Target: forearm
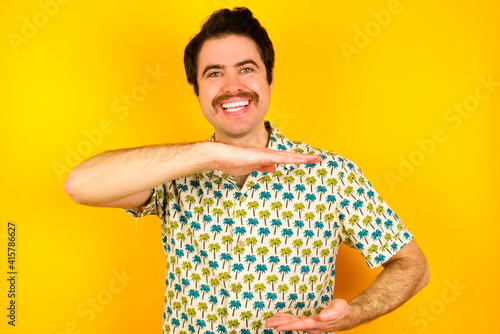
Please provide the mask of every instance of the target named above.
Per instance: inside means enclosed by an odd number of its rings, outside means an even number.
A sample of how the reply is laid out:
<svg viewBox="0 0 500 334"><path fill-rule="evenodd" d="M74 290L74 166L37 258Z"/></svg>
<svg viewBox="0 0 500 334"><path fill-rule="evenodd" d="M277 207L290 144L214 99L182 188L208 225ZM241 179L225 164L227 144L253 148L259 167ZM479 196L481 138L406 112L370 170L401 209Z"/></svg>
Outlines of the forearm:
<svg viewBox="0 0 500 334"><path fill-rule="evenodd" d="M369 321L392 311L407 301L427 284L429 277L429 273L427 263L424 258L401 258L388 263L372 285L365 291L350 302L348 304L352 312L349 319L350 324L347 329Z"/></svg>
<svg viewBox="0 0 500 334"><path fill-rule="evenodd" d="M243 147L209 141L182 145L165 145L126 149L102 153L86 161L75 168L68 177L65 186L65 190L75 202L88 205L101 206L132 207L143 204L149 195L148 190L158 185L177 178L206 170L219 169L231 175L246 175L253 171L270 172L275 171L275 164L293 164L319 162L322 158L316 155L285 152L264 148Z"/></svg>
<svg viewBox="0 0 500 334"><path fill-rule="evenodd" d="M165 182L187 175L209 169L211 165L210 152L206 147L210 143L204 142L190 144L150 146L105 152L94 157L84 162L72 170L65 183L65 190L76 203L98 206L115 201L145 191Z"/></svg>

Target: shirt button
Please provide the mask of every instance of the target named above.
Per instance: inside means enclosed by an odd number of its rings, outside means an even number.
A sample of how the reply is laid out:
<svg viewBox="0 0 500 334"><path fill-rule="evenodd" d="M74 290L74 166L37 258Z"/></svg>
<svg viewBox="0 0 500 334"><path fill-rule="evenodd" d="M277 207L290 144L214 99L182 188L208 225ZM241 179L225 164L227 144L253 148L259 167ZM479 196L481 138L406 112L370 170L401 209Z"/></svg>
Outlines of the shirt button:
<svg viewBox="0 0 500 334"><path fill-rule="evenodd" d="M241 241L237 242L237 247L240 248L244 248L245 244L245 242L244 241Z"/></svg>
<svg viewBox="0 0 500 334"><path fill-rule="evenodd" d="M233 292L237 293L241 292L242 288L242 286L240 285L236 285L232 288Z"/></svg>
<svg viewBox="0 0 500 334"><path fill-rule="evenodd" d="M233 330L228 333L230 334L237 334L237 331L235 330Z"/></svg>
<svg viewBox="0 0 500 334"><path fill-rule="evenodd" d="M240 194L239 199L241 202L245 202L246 200L246 196L245 195L241 195Z"/></svg>

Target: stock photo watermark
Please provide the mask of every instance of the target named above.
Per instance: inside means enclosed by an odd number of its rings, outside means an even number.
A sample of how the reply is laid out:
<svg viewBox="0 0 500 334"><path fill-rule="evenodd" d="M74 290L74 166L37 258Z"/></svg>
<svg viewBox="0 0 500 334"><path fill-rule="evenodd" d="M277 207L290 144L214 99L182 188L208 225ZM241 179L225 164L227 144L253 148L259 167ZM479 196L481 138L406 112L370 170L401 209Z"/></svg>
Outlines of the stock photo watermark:
<svg viewBox="0 0 500 334"><path fill-rule="evenodd" d="M17 305L18 283L17 275L18 276L17 254L18 238L18 224L13 221L8 221L6 230L7 234L1 234L0 239L6 239L7 261L7 269L6 273L8 285L7 295L8 299L7 306L7 324L11 326L16 326L18 303Z"/></svg>
<svg viewBox="0 0 500 334"><path fill-rule="evenodd" d="M397 185L403 182L414 174L417 168L425 163L425 161L435 153L439 145L447 141L450 129L456 131L463 125L464 121L473 115L473 112L480 108L482 102L491 97L500 84L500 82L493 80L493 74L486 76L478 76L479 83L476 86L473 93L467 96L460 103L455 103L443 113L442 118L449 128L437 127L432 130L428 137L420 139L415 139L414 143L416 148L406 155L398 155L399 164L395 171L386 171L384 175L391 191L395 191Z"/></svg>
<svg viewBox="0 0 500 334"><path fill-rule="evenodd" d="M99 146L103 141L105 136L113 132L116 128L116 120L106 117L99 121L95 127L90 129L84 129L80 132L85 139L81 139L75 146L66 145L65 149L66 153L64 162L56 161L52 163L52 169L61 183L72 169L82 161L91 156L95 148ZM122 121L127 118L132 110L138 108L139 104L145 100L151 92L158 88L160 85L169 74L161 70L158 63L155 68L148 65L145 69L147 73L143 78L140 84L136 85L127 93L122 93L119 98L112 101L110 108L113 113L116 114L117 118Z"/></svg>
<svg viewBox="0 0 500 334"><path fill-rule="evenodd" d="M15 53L18 54L22 46L26 45L39 34L40 30L44 28L51 20L59 14L62 5L66 5L72 0L41 0L37 2L39 7L30 17L24 16L21 19L21 26L19 32L8 32L7 37Z"/></svg>
<svg viewBox="0 0 500 334"><path fill-rule="evenodd" d="M453 280L445 279L442 285L444 286L436 297L418 308L419 309L410 314L408 321L417 333L421 333L428 329L431 323L435 322L449 307L452 304L467 290L467 286L461 283L458 278L454 278ZM397 334L409 334L412 332L404 331Z"/></svg>
<svg viewBox="0 0 500 334"><path fill-rule="evenodd" d="M378 37L382 32L392 21L394 17L402 12L404 8L400 0L389 0L385 9L375 10L371 10L370 13L372 19L365 23L364 27L355 26L353 29L355 34L351 43L342 41L339 46L348 64L351 63L353 56L361 53L361 51L369 46L374 38Z"/></svg>
<svg viewBox="0 0 500 334"><path fill-rule="evenodd" d="M276 126L277 128L284 129L293 122L293 119L295 119L296 115L288 112L288 109L285 105L282 109L274 108L272 109L267 120Z"/></svg>
<svg viewBox="0 0 500 334"><path fill-rule="evenodd" d="M54 332L50 332L47 334L79 334L85 326L92 322L96 318L97 314L103 312L106 306L107 306L112 302L116 295L124 291L123 290L136 278L126 273L124 267L120 272L116 270L112 270L111 273L113 277L109 280L105 288L98 291L95 295L88 297L77 305L76 310L76 315L80 318L77 320L72 320L63 325L63 329Z"/></svg>
<svg viewBox="0 0 500 334"><path fill-rule="evenodd" d="M212 4L214 9L227 8L238 7L242 6L244 1L240 0L227 0L223 1L219 0L214 0Z"/></svg>

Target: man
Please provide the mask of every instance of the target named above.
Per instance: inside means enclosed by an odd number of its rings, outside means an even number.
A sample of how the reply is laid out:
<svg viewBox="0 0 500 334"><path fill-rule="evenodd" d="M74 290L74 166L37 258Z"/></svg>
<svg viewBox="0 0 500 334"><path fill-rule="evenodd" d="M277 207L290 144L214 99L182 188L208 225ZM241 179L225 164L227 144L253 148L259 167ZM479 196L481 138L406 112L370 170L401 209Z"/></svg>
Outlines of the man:
<svg viewBox="0 0 500 334"><path fill-rule="evenodd" d="M188 79L205 117L215 128L209 141L180 145L162 145L105 152L83 163L72 171L65 184L65 191L79 204L125 208L136 217L153 214L161 217L164 247L167 263L163 333L245 333L262 330L266 333L305 331L312 333L339 331L349 329L397 308L427 284L430 275L425 258L409 232L374 189L354 163L332 152L288 140L271 124L264 121L269 105L273 82L274 50L266 31L245 7L215 11L185 49L185 66ZM383 266L383 271L368 289L352 301L332 300L336 255L341 241L359 250L370 267Z"/></svg>

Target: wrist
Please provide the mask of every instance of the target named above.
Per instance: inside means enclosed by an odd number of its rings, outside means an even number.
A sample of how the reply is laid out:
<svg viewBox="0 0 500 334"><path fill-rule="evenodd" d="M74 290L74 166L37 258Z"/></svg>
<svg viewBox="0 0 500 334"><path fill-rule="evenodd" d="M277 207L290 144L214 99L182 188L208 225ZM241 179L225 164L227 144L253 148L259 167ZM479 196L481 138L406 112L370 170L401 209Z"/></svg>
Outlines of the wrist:
<svg viewBox="0 0 500 334"><path fill-rule="evenodd" d="M334 299L328 306L328 307L319 314L321 321L331 322L333 326L329 328L329 332L341 331L348 330L357 326L363 323L363 315L362 311L359 306L355 304L349 303L342 299Z"/></svg>
<svg viewBox="0 0 500 334"><path fill-rule="evenodd" d="M195 155L197 159L199 167L197 168L202 171L218 169L220 164L218 163L219 159L218 160L219 147L216 147L221 144L217 143L208 141L194 143L195 147Z"/></svg>
<svg viewBox="0 0 500 334"><path fill-rule="evenodd" d="M375 300L370 298L366 298L362 295L354 299L348 303L350 317L351 317L350 321L352 324L351 328L367 322L374 319L381 315L379 311L383 309L383 305L381 305Z"/></svg>
<svg viewBox="0 0 500 334"><path fill-rule="evenodd" d="M353 304L352 300L351 302L347 304L348 310L348 311L344 320L345 324L345 329L350 329L355 327L361 324L365 321L364 318L364 313L361 306L355 302Z"/></svg>

